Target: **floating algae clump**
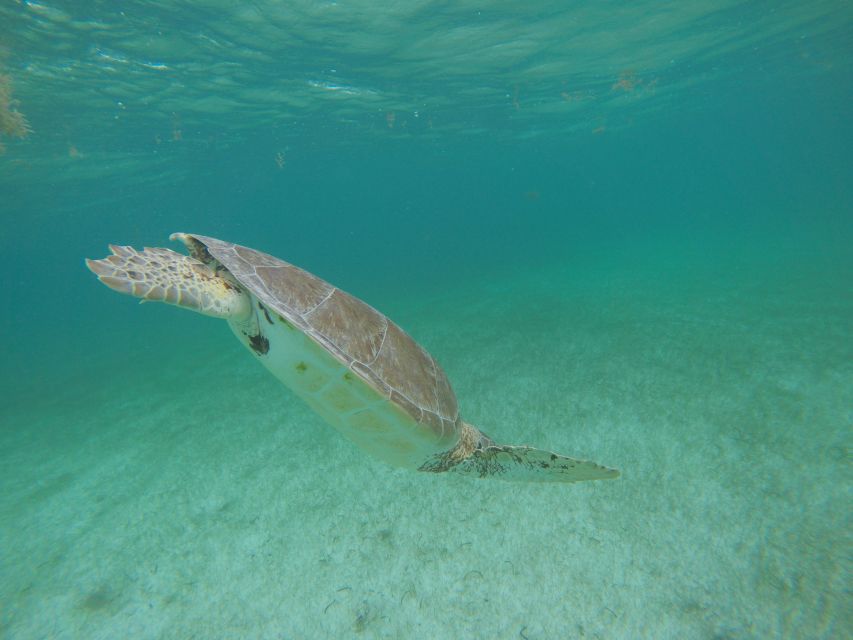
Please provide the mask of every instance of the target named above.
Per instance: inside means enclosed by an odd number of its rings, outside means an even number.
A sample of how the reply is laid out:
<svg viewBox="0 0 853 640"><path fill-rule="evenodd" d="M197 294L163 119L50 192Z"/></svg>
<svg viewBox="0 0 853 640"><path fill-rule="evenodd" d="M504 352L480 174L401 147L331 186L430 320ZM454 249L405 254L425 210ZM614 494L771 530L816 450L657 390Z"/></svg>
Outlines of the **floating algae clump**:
<svg viewBox="0 0 853 640"><path fill-rule="evenodd" d="M12 90L10 77L0 73L0 137L5 136L24 138L30 130L25 117L25 116L14 108L16 103L11 96ZM0 153L4 153L5 147L0 140Z"/></svg>

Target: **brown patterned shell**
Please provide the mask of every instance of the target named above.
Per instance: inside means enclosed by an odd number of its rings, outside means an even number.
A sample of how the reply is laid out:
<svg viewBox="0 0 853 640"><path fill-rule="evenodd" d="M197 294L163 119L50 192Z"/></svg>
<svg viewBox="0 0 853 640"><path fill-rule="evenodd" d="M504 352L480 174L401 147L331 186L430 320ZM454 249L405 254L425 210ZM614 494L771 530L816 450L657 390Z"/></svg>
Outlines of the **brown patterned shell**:
<svg viewBox="0 0 853 640"><path fill-rule="evenodd" d="M272 256L246 247L200 235L188 234L206 247L209 253L262 302L310 337L370 385L440 437L446 437L457 430L459 419L456 397L445 374L437 362L406 333L385 316L365 303L306 271Z"/></svg>

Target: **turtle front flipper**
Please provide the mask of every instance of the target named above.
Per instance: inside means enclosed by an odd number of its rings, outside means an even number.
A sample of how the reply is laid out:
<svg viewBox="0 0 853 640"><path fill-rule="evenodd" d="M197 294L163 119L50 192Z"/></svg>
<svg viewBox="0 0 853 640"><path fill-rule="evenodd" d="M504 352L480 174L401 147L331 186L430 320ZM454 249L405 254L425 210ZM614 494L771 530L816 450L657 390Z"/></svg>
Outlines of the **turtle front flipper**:
<svg viewBox="0 0 853 640"><path fill-rule="evenodd" d="M209 316L230 319L248 317L251 312L251 302L248 295L236 284L229 279L216 273L209 267L195 258L163 248L145 248L140 252L131 247L110 245L112 255L100 260L86 259L86 266L97 275L101 282L113 290L140 298L142 302L159 301L190 309Z"/></svg>

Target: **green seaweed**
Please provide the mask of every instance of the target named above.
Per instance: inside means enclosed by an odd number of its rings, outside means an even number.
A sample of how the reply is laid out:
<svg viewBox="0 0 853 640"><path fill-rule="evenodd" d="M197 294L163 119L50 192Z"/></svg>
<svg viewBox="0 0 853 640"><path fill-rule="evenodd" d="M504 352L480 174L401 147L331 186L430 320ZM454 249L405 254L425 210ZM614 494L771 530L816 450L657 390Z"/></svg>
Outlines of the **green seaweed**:
<svg viewBox="0 0 853 640"><path fill-rule="evenodd" d="M7 75L0 73L0 136L4 136L23 138L29 133L30 129L25 116L16 109L17 101L12 98L12 85L11 78ZM5 151L5 147L0 140L0 155Z"/></svg>

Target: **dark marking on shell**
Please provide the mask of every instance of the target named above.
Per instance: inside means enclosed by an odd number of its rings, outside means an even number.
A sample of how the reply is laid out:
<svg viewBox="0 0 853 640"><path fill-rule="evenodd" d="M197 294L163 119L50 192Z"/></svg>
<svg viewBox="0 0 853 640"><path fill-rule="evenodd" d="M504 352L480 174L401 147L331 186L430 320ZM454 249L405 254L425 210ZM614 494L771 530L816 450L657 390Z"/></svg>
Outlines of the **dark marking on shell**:
<svg viewBox="0 0 853 640"><path fill-rule="evenodd" d="M249 337L249 343L251 348L259 355L265 355L269 350L269 341L263 334L259 333Z"/></svg>
<svg viewBox="0 0 853 640"><path fill-rule="evenodd" d="M266 319L269 324L273 324L273 320L272 320L270 315L265 306L260 302L258 302L258 307L263 313Z"/></svg>
<svg viewBox="0 0 853 640"><path fill-rule="evenodd" d="M206 246L197 239L190 237L188 245L187 245L190 255L205 264L208 264L215 261Z"/></svg>
<svg viewBox="0 0 853 640"><path fill-rule="evenodd" d="M300 373L304 373L307 369L307 365L303 362L299 362L295 367L296 370Z"/></svg>

